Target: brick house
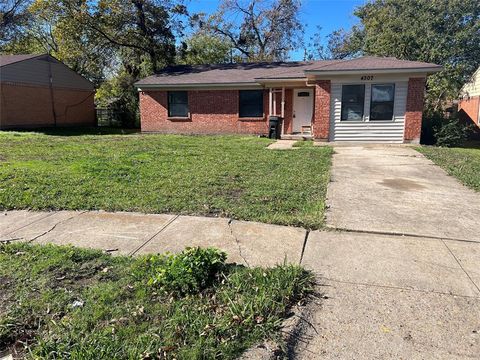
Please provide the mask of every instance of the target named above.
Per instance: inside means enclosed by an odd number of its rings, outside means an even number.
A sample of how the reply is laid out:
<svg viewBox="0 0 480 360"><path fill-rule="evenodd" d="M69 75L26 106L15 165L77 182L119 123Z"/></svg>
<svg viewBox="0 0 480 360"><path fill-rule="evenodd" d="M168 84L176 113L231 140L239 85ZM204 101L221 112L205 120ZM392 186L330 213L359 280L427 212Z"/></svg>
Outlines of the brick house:
<svg viewBox="0 0 480 360"><path fill-rule="evenodd" d="M393 58L362 57L349 60L331 60L303 62L247 63L169 67L157 74L143 79L136 83L139 93L142 132L208 134L234 133L249 134L267 134L269 127L269 116L279 116L283 117L282 138L312 138L323 141L352 141L404 143L409 142L418 143L420 138L426 75L442 70L441 66L422 62L404 61Z"/></svg>
<svg viewBox="0 0 480 360"><path fill-rule="evenodd" d="M56 59L46 53L42 55L0 55L0 129L17 128L25 128L61 126L95 125L94 95L95 91L92 83L78 74Z"/></svg>
<svg viewBox="0 0 480 360"><path fill-rule="evenodd" d="M473 75L470 81L463 86L461 90L461 98L459 102L458 107L459 111L478 126L480 126L480 67Z"/></svg>

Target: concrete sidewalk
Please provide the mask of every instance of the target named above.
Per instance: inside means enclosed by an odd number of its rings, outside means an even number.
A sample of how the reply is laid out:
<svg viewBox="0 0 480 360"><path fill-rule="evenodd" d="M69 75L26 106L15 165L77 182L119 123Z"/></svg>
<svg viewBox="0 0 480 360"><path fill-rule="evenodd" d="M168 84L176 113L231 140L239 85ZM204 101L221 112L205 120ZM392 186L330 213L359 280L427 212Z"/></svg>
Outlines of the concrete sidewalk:
<svg viewBox="0 0 480 360"><path fill-rule="evenodd" d="M308 239L302 263L305 267L314 271L319 279L321 298L310 305L309 320L294 351L295 359L478 359L480 354L480 243L436 239L348 232L311 232Z"/></svg>
<svg viewBox="0 0 480 360"><path fill-rule="evenodd" d="M9 211L0 213L0 241L27 241L38 244L51 243L61 245L72 245L103 250L113 254L130 255L139 255L149 253L178 252L189 246L217 247L227 252L229 261L252 266L271 266L284 262L299 263L306 238L306 230L299 228L217 218L155 214L145 214L120 212L114 213L94 211L88 212L65 211L49 212Z"/></svg>
<svg viewBox="0 0 480 360"><path fill-rule="evenodd" d="M149 253L178 252L188 246L214 246L227 251L229 261L251 266L272 266L283 262L300 263L315 272L319 281L322 298L311 305L311 312L303 332L298 334L300 340L293 352L296 359L373 359L402 358L469 359L477 357L480 352L480 244L475 242L336 231L308 231L299 228L217 218L154 214L61 211L49 212L8 211L0 214L0 241L28 241L39 244L54 243L101 249L115 254L136 255Z"/></svg>

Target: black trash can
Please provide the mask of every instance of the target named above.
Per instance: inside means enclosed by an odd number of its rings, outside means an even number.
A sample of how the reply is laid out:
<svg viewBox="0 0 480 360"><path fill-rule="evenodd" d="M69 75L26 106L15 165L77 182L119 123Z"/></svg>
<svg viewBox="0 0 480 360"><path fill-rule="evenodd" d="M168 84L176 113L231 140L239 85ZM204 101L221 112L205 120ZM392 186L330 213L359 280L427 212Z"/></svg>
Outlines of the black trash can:
<svg viewBox="0 0 480 360"><path fill-rule="evenodd" d="M269 138L274 139L280 139L281 135L282 119L283 121L282 117L276 116L270 116L269 119Z"/></svg>

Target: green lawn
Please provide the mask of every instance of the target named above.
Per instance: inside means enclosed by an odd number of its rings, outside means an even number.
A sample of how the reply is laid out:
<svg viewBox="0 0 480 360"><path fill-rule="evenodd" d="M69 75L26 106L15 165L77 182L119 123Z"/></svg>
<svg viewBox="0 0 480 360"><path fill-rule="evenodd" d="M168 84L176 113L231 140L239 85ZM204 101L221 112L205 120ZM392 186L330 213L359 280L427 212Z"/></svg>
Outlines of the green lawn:
<svg viewBox="0 0 480 360"><path fill-rule="evenodd" d="M458 178L461 182L477 191L480 191L480 147L468 148L451 148L429 147L422 147L417 149L435 163L446 170L449 174Z"/></svg>
<svg viewBox="0 0 480 360"><path fill-rule="evenodd" d="M287 265L266 269L227 265L204 252L216 250L198 250L167 258L156 255L142 258L114 257L96 251L50 245L0 244L0 351L7 350L17 356L35 359L189 359L233 359L249 347L265 339L273 339L281 343L279 329L291 306L310 294L313 286L313 276L300 267ZM183 294L175 289L187 289L184 284L200 284ZM203 274L199 282L192 281L192 274Z"/></svg>
<svg viewBox="0 0 480 360"><path fill-rule="evenodd" d="M93 131L84 135L74 131L61 134L52 129L50 133L0 132L0 209L100 209L114 211L134 211L160 213L173 213L231 217L239 219L316 228L322 227L324 219L325 195L328 181L332 150L327 147L306 147L288 151L272 151L264 148L272 142L265 138L233 136L191 136L124 134L97 134Z"/></svg>

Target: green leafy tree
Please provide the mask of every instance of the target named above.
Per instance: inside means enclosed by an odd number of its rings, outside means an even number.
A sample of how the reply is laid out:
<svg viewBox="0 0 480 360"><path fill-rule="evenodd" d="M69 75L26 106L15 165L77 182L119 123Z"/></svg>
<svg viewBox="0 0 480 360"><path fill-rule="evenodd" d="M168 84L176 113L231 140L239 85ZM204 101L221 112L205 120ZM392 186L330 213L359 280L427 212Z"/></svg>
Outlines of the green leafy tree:
<svg viewBox="0 0 480 360"><path fill-rule="evenodd" d="M112 94L110 101L112 107L122 112L124 124L131 126L138 122L138 97L133 83L140 78L153 74L163 67L174 63L176 50L175 45L175 32L181 33L183 27L179 16L186 15L186 9L182 4L172 0L104 0L94 3L86 1L82 7L76 6L73 0L65 1L68 11L84 27L91 30L110 48L114 50L117 62L114 76L109 77L102 87L106 87L109 91L101 91L101 95L96 98L100 100L108 94Z"/></svg>
<svg viewBox="0 0 480 360"><path fill-rule="evenodd" d="M354 13L360 20L361 24L348 31L341 30L333 47L333 51L343 57L347 57L362 54L381 56L392 56L401 59L423 61L444 65L444 71L429 77L427 103L431 111L440 109L444 100L456 97L461 86L480 65L480 2L472 0L375 0L357 8Z"/></svg>
<svg viewBox="0 0 480 360"><path fill-rule="evenodd" d="M121 0L104 0L96 2L85 1L83 5L79 7L74 0L64 1L67 9L71 16L75 17L80 25L92 30L110 46L123 53L119 55L131 56L136 60L139 55L144 62L137 70L141 72L144 68L148 74L158 71L161 67L173 63L175 54L175 39L174 28L181 29L181 25L176 22L173 15L186 13L186 8L182 5L170 0L131 0L127 1Z"/></svg>
<svg viewBox="0 0 480 360"><path fill-rule="evenodd" d="M178 63L191 65L198 64L210 64L227 63L231 61L231 59L233 48L231 43L227 40L218 36L200 33L195 33L184 42L181 47L178 54Z"/></svg>
<svg viewBox="0 0 480 360"><path fill-rule="evenodd" d="M16 38L32 20L31 15L28 10L31 0L2 0L0 3L0 46L2 46Z"/></svg>
<svg viewBox="0 0 480 360"><path fill-rule="evenodd" d="M5 53L48 53L60 60L80 74L97 83L103 78L111 65L113 54L111 47L105 46L105 42L97 36L91 29L81 26L75 17L71 16L61 1L53 0L32 0L25 9L28 14L30 21L23 26L21 30L17 30L16 35L0 45L1 51Z"/></svg>
<svg viewBox="0 0 480 360"><path fill-rule="evenodd" d="M0 51L7 53L35 53L48 52L97 84L102 84L110 90L101 92L101 99L111 93L110 104L126 114L130 125L134 122L138 106L138 97L133 83L142 77L150 75L165 66L175 62L176 44L176 35L181 34L182 24L182 16L186 15L186 9L179 0L99 0L95 1L83 0L15 0L20 3L13 8L2 4L0 8L2 19L1 33L12 34L0 42ZM26 19L21 25L12 25L11 18Z"/></svg>

